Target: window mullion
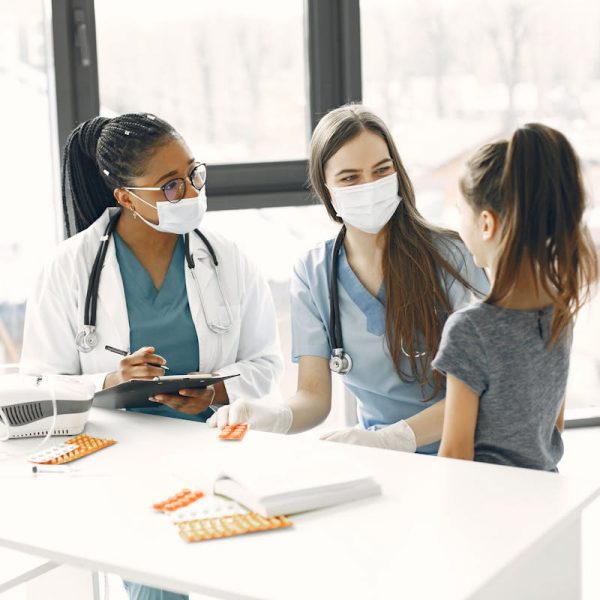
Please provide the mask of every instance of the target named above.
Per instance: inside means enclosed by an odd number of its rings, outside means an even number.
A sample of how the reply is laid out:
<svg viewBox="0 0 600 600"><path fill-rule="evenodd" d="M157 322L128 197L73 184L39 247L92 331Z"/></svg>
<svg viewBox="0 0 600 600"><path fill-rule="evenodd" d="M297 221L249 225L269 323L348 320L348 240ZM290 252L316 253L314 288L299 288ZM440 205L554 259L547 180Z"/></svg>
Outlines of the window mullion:
<svg viewBox="0 0 600 600"><path fill-rule="evenodd" d="M351 101L359 102L362 98L360 32L360 11L359 0L307 0L308 44L309 65L311 125L313 129L322 116L331 109Z"/></svg>

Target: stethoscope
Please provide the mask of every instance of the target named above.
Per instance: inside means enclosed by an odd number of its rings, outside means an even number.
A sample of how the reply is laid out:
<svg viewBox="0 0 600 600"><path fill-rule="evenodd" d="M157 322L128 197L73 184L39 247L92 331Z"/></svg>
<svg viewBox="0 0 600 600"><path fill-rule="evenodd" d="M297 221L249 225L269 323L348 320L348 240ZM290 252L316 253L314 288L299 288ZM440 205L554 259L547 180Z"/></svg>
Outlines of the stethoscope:
<svg viewBox="0 0 600 600"><path fill-rule="evenodd" d="M331 271L329 283L330 315L330 334L332 347L329 365L331 371L341 375L346 375L352 368L353 362L351 356L344 350L342 332L338 290L338 274L339 254L345 237L346 229L343 225L335 240L332 253L331 264ZM414 354L415 359L426 355L427 351L419 351ZM410 358L410 355L406 352L401 342L401 348L404 355Z"/></svg>
<svg viewBox="0 0 600 600"><path fill-rule="evenodd" d="M84 310L84 322L83 329L78 332L75 338L76 347L82 352L86 353L91 351L97 346L99 341L96 326L97 305L100 277L109 244L110 238L114 231L121 212L117 212L110 220L100 241L100 245L93 264L87 288ZM203 312L208 328L215 333L220 334L228 333L234 324L230 306L225 297L219 274L219 264L215 251L208 239L196 228L194 231L201 239L210 255L215 273L218 286L227 314L228 322L224 324L216 323L209 319L200 286L195 273L195 262L190 250L189 233L184 236L186 262L195 283Z"/></svg>

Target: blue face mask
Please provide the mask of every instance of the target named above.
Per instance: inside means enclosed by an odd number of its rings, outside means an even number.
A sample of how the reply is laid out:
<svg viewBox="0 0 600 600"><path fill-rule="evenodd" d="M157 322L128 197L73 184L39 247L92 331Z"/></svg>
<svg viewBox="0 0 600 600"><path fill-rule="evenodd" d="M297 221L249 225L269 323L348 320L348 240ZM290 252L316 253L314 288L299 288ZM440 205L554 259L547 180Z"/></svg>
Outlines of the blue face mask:
<svg viewBox="0 0 600 600"><path fill-rule="evenodd" d="M193 198L183 199L175 203L164 201L157 202L156 206L146 201L132 191L129 192L139 200L157 210L159 222L155 224L147 220L139 212L134 212L134 215L142 220L146 224L157 231L182 235L191 232L199 226L207 209L207 201L205 188L202 188L197 197Z"/></svg>

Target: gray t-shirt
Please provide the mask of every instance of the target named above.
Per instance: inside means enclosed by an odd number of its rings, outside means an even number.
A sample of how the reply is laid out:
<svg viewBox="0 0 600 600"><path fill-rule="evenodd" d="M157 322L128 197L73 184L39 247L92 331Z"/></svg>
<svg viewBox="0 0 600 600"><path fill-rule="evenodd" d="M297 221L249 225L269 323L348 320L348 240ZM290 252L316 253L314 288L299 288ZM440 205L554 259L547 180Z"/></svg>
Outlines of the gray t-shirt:
<svg viewBox="0 0 600 600"><path fill-rule="evenodd" d="M439 350L433 362L433 367L445 374L450 374L467 384L480 398L475 437L475 461L552 471L556 471L563 452L563 445L560 433L555 424L564 398L569 366L569 357L572 338L570 330L553 347L549 346L553 310L551 306L541 310L514 310L478 302L451 315L445 325Z"/></svg>

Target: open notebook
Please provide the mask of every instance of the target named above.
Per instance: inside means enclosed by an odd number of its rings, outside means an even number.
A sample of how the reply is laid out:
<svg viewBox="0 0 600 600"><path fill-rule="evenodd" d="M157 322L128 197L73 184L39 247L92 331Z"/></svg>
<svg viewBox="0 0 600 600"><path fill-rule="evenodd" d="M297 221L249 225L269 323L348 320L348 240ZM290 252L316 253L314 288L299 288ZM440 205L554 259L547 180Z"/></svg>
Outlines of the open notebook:
<svg viewBox="0 0 600 600"><path fill-rule="evenodd" d="M289 455L262 457L249 453L243 458L239 455L228 464L222 464L220 473L216 478L213 490L215 494L226 496L265 517L293 514L339 504L381 494L381 488L368 473L349 459L337 456L332 456L325 452L315 452L298 454L290 463Z"/></svg>

